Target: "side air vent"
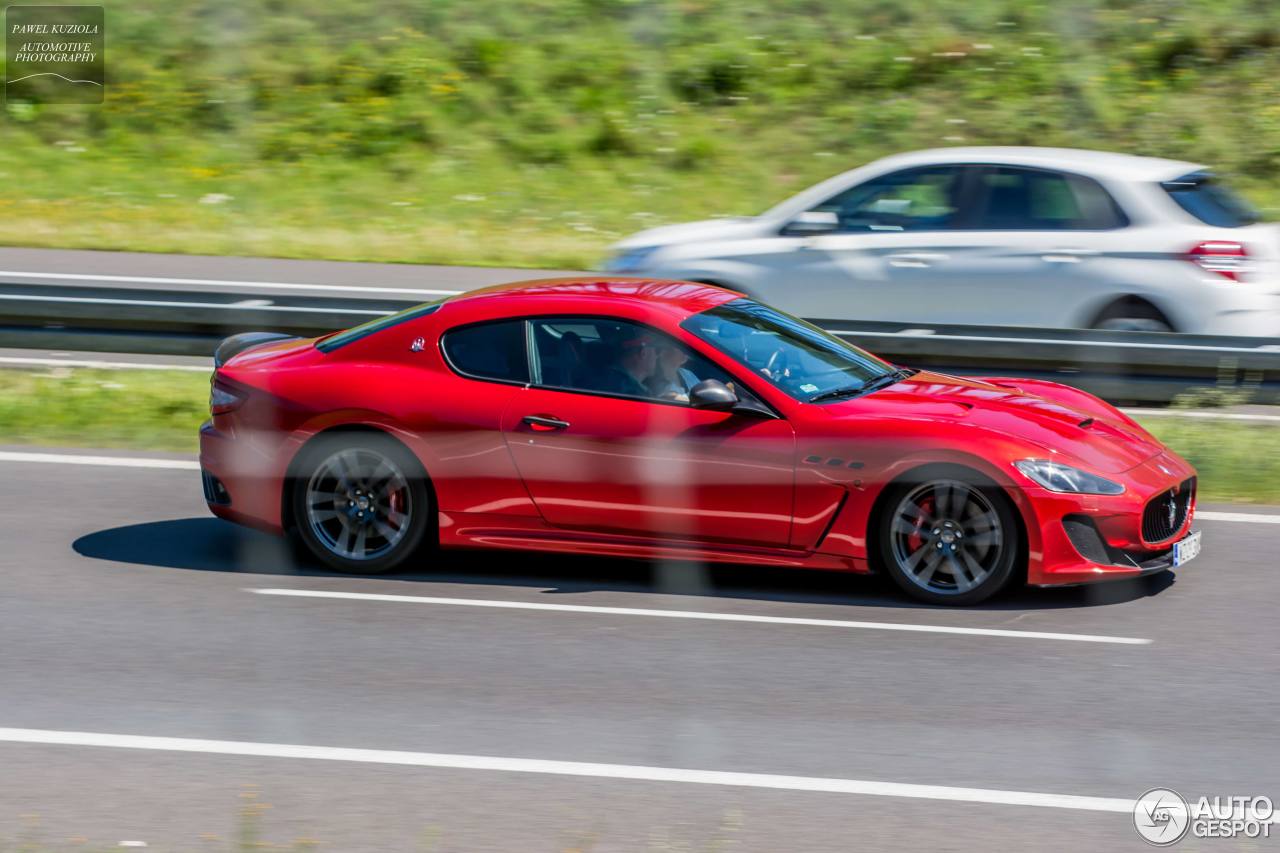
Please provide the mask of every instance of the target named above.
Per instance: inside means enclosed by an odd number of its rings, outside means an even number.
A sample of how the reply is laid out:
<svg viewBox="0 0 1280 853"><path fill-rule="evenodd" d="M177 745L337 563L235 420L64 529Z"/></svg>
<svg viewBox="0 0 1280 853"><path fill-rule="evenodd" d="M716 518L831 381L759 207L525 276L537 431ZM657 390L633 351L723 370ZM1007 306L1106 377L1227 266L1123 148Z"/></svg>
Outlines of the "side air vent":
<svg viewBox="0 0 1280 853"><path fill-rule="evenodd" d="M832 457L829 458L818 455L807 455L803 460L806 464L820 465L824 465L828 467L847 467L851 469L859 469L863 468L865 463L858 461L848 461L842 458Z"/></svg>

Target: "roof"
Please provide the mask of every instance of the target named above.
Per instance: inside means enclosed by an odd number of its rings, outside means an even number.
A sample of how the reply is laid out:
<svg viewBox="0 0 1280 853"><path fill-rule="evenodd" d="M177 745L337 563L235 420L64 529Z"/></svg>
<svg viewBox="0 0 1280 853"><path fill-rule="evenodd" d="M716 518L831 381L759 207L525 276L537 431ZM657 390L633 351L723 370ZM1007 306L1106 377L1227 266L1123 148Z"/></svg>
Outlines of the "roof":
<svg viewBox="0 0 1280 853"><path fill-rule="evenodd" d="M1072 171L1119 180L1157 181L1172 179L1204 167L1195 163L1119 153L1080 149L1020 146L989 146L985 147L948 147L911 152L886 158L878 163L899 166L952 163L985 163L1029 166Z"/></svg>
<svg viewBox="0 0 1280 853"><path fill-rule="evenodd" d="M570 297L587 301L606 300L612 303L628 302L650 306L661 306L678 309L690 313L697 313L735 299L741 298L742 294L712 285L694 282L639 278L585 276L522 281L494 286L449 297L448 303L467 303L501 299L532 297Z"/></svg>

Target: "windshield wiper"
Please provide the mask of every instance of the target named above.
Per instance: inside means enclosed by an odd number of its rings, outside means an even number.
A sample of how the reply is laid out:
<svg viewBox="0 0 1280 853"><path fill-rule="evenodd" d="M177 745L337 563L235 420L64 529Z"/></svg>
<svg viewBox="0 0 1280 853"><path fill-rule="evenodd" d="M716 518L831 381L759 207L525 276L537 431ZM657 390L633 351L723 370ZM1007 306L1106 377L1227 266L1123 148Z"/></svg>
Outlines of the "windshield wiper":
<svg viewBox="0 0 1280 853"><path fill-rule="evenodd" d="M896 383L916 372L913 368L900 368L891 372L869 380L859 385L839 388L820 393L810 398L807 402L812 403L869 393Z"/></svg>
<svg viewBox="0 0 1280 853"><path fill-rule="evenodd" d="M867 386L867 382L859 385L839 388L820 393L810 398L807 402L812 403L816 403L847 396L852 396L863 393Z"/></svg>

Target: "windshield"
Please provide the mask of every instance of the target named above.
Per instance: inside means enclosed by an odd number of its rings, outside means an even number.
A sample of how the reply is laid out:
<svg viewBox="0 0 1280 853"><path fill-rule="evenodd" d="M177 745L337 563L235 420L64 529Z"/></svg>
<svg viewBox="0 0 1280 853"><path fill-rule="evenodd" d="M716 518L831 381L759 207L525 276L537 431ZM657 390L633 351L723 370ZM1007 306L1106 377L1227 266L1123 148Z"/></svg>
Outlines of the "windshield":
<svg viewBox="0 0 1280 853"><path fill-rule="evenodd" d="M856 347L803 321L747 299L738 299L690 317L681 324L683 328L720 350L796 399L808 401L831 392L846 389L855 391L878 379L895 374L895 367Z"/></svg>
<svg viewBox="0 0 1280 853"><path fill-rule="evenodd" d="M1219 227L1240 227L1260 222L1260 216L1249 204L1209 173L1199 171L1162 184L1163 188L1182 209L1206 224Z"/></svg>

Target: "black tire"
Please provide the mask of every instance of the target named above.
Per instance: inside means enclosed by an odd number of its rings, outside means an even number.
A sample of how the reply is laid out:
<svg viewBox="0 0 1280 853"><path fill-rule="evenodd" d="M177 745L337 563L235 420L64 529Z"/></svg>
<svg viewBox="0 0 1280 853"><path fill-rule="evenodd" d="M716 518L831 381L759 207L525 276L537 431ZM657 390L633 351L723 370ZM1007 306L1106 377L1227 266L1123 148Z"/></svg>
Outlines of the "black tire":
<svg viewBox="0 0 1280 853"><path fill-rule="evenodd" d="M302 448L291 477L291 534L304 549L332 569L353 574L380 574L394 570L419 549L432 526L433 500L421 464L405 446L389 436L363 432L322 435Z"/></svg>
<svg viewBox="0 0 1280 853"><path fill-rule="evenodd" d="M877 546L882 567L898 587L916 599L933 604L960 606L977 604L996 594L1009 583L1024 558L1015 511L1004 491L977 472L957 466L931 467L889 488L876 522Z"/></svg>
<svg viewBox="0 0 1280 853"><path fill-rule="evenodd" d="M1157 309L1149 303L1139 300L1123 300L1112 304L1092 323L1092 328L1100 330L1123 331L1174 332L1173 324Z"/></svg>

